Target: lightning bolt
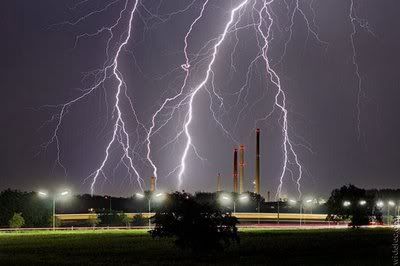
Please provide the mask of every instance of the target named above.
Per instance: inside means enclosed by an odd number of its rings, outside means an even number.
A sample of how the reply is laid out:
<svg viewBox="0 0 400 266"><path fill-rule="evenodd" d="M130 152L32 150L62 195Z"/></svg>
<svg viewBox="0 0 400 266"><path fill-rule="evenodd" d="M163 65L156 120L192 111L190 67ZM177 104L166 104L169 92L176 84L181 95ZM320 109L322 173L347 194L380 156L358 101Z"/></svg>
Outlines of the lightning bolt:
<svg viewBox="0 0 400 266"><path fill-rule="evenodd" d="M275 0L243 0L228 10L229 18L224 24L223 30L215 37L206 42L197 53L190 53L189 44L196 25L201 21L210 1L204 0L197 14L190 24L183 39L183 64L167 74L172 73L176 70L183 71L183 81L172 96L166 97L151 116L148 128L141 122L134 108L134 104L127 92L127 86L119 66L119 61L124 52L129 52L126 47L132 39L134 17L143 18L139 8L152 19L158 20L153 25L166 22L173 16L188 11L197 0L192 0L186 7L173 13L161 15L153 14L151 9L146 8L140 0L115 0L103 7L73 21L67 21L57 25L75 26L92 16L99 14L120 3L124 3L124 7L120 10L119 16L112 25L104 26L92 32L86 32L77 36L75 40L75 47L81 38L108 34L106 49L106 60L101 68L87 73L86 78L92 77L96 81L88 88L84 89L79 96L63 104L52 106L61 110L49 121L57 123L49 141L45 146L55 143L57 150L56 163L66 170L61 161L61 149L58 135L62 127L63 120L71 106L93 94L102 87L108 95L110 91L104 87L107 80L117 83L113 86L112 123L112 135L105 148L104 156L97 168L86 177L85 181L89 180L92 195L99 178L108 179L105 169L110 161L111 153L115 147L121 150L122 154L113 172L120 166L125 166L131 180L134 176L140 188L143 191L144 182L135 163L138 160L146 161L151 168L152 174L157 179L160 171L153 158L152 138L174 118L176 113L183 114L183 119L179 118L180 125L175 136L165 144L163 148L184 138L184 146L178 163L167 176L177 172L178 187L181 187L187 167L187 158L191 150L198 158L203 159L194 144L190 128L195 115L193 106L200 91L207 91L210 101L209 109L216 123L235 145L238 143L235 138L221 122L214 109L214 104L226 113L223 95L214 82L215 77L214 64L221 48L228 35L234 33L234 42L233 49L230 55L231 71L236 72L237 68L234 62L234 57L240 40L238 30L250 28L254 30L258 49L257 53L248 66L245 81L239 89L231 94L237 97L236 107L243 98L244 107L240 111L235 123L235 129L239 122L239 118L248 106L248 96L251 86L251 75L258 62L262 62L263 76L276 89L272 111L257 121L267 120L275 111L280 113L279 124L281 128L283 160L276 197L280 197L285 177L289 174L294 180L301 198L301 181L304 169L296 151L296 146L289 131L289 117L287 105L287 92L281 83L281 79L271 59L270 45L274 37L272 27L276 26L280 31L279 24L275 22L277 15L273 13L272 6ZM329 45L319 37L315 20L314 1L310 2L309 7L313 15L312 20L307 17L298 0L292 6L285 1L288 10L289 32L284 42L283 53L278 61L282 61L292 37L295 15L301 15L308 29L307 36L312 35L317 42L324 46ZM126 113L122 108L122 102L128 103L135 122L137 124L136 135L137 142L133 144L132 137L127 127ZM190 84L190 79L197 67L205 67L204 77L194 86ZM351 37L354 53L353 61L356 65L354 44L355 24L363 26L360 20L354 16L353 26L354 32ZM241 26L242 17L247 10L247 6L252 10L250 22ZM140 156L136 149L142 143L145 148L145 158ZM261 97L250 107L252 108L266 96L266 89ZM139 130L145 132L145 137L139 141ZM73 7L84 4L85 0ZM120 28L125 29L119 36ZM150 28L144 20L145 28ZM127 27L123 22L127 18ZM353 16L352 10L349 16Z"/></svg>
<svg viewBox="0 0 400 266"><path fill-rule="evenodd" d="M264 0L262 8L258 12L259 15L257 28L259 33L262 38L264 44L260 48L262 52L262 57L264 61L266 74L270 81L277 89L274 104L280 111L282 115L283 155L283 165L279 179L280 181L276 194L276 198L280 198L284 177L288 171L289 157L290 156L294 157L294 162L297 167L298 173L296 181L299 197L301 197L301 189L300 182L302 178L302 166L298 158L298 156L294 148L289 134L288 121L288 111L286 107L286 94L282 87L280 77L271 65L268 54L270 45L270 39L272 35L271 30L274 23L274 20L270 10L270 6L274 1L272 0L268 1ZM263 119L266 119L272 114L270 113ZM263 30L263 25L266 24L266 30ZM266 18L262 15L265 14Z"/></svg>
<svg viewBox="0 0 400 266"><path fill-rule="evenodd" d="M355 43L355 36L357 33L357 26L363 29L370 34L375 37L374 33L369 26L368 21L361 19L357 16L354 4L354 0L351 0L349 10L349 19L351 24L352 30L350 36L350 40L352 51L352 63L355 69L355 74L357 82L357 95L356 106L357 128L357 139L360 140L361 136L361 99L365 94L363 88L362 79L359 66L357 59L358 55L357 56L357 51Z"/></svg>
<svg viewBox="0 0 400 266"><path fill-rule="evenodd" d="M177 99L182 96L188 80L190 73L190 61L188 53L188 40L196 23L202 18L205 9L209 1L210 0L206 0L203 4L199 14L191 24L184 38L184 47L183 51L185 59L185 63L181 65L181 67L185 73L183 83L178 93L172 97L165 100L160 107L156 111L152 117L151 121L151 125L149 129L146 137L147 149L147 159L150 163L153 170L153 175L157 181L158 174L158 170L156 166L151 157L151 138L154 133L156 124L156 120L159 115L169 103ZM169 119L155 131L159 131L165 124L169 122L174 112L172 112Z"/></svg>
<svg viewBox="0 0 400 266"><path fill-rule="evenodd" d="M103 68L94 72L97 80L94 85L84 90L84 93L73 99L61 105L51 106L60 108L60 111L56 117L57 121L55 129L49 142L44 145L46 147L52 143L56 142L57 154L56 162L64 169L60 159L60 147L58 134L60 130L65 115L71 106L92 94L110 78L114 78L117 82L116 91L114 96L115 102L113 108L113 115L115 119L113 126L112 136L106 147L105 155L98 168L88 175L85 180L91 179L90 190L93 195L96 182L100 175L107 179L104 169L110 157L110 150L115 143L119 144L123 154L120 161L128 168L129 175L133 171L140 189L143 190L142 184L144 182L134 164L131 142L121 108L122 97L125 96L130 105L137 123L142 127L145 127L139 120L133 108L132 102L126 92L126 86L121 71L120 73L118 62L123 48L127 45L131 38L133 20L138 8L139 0L135 0L131 9L128 8L129 1L127 0L124 5L116 22L109 27L104 27L92 34L84 34L77 37L98 35L103 32L109 32L109 37L106 48L107 58ZM126 11L129 15L128 26L124 38L121 37L121 41L118 45L114 56L110 58L110 44L114 37L114 29L120 25L123 15ZM74 25L86 19L90 16L96 14L105 10L117 1L114 1L101 10L93 12L71 23L65 23ZM125 88L125 94L122 93Z"/></svg>
<svg viewBox="0 0 400 266"><path fill-rule="evenodd" d="M137 177L137 181L142 191L143 189L141 182L143 182L137 170L134 165L133 160L130 154L130 138L128 133L126 129L125 122L122 117L122 114L120 106L120 99L121 89L124 84L123 78L121 73L118 68L118 61L122 48L127 44L130 39L131 35L133 18L139 2L139 0L136 0L130 14L128 26L127 35L125 39L119 46L115 55L112 66L112 70L113 76L117 79L118 83L117 87L117 91L115 95L115 103L114 107L117 112L117 118L114 125L114 129L111 141L108 143L106 150L106 154L99 168L90 175L89 176L93 175L92 180L91 187L90 185L91 193L93 194L96 181L100 174L106 177L104 173L103 169L105 165L108 160L110 148L116 139L118 134L121 138L119 142L123 149L125 158L128 159L130 168L132 169Z"/></svg>
<svg viewBox="0 0 400 266"><path fill-rule="evenodd" d="M288 15L290 22L288 29L289 33L287 38L284 44L284 49L282 54L278 63L281 63L286 54L288 46L292 39L294 29L295 22L295 18L296 14L300 14L304 21L307 28L307 36L305 44L307 44L310 33L317 42L325 47L325 52L328 48L329 43L321 39L317 31L318 27L315 21L315 11L313 7L313 1L310 2L309 7L313 15L311 21L308 18L300 5L299 0L294 1L294 6L291 11L290 4L285 1L286 7L288 11Z"/></svg>
<svg viewBox="0 0 400 266"><path fill-rule="evenodd" d="M206 74L204 78L192 91L189 98L189 108L187 113L185 117L185 121L183 129L187 141L180 161L178 176L178 187L182 186L183 177L186 167L186 160L189 150L191 147L196 150L192 142L192 137L189 128L193 118L193 102L197 94L206 84L209 80L210 76L212 73L212 68L218 53L218 49L223 42L231 26L234 21L235 16L238 10L240 10L243 6L247 4L248 0L242 2L230 11L230 18L228 22L227 22L223 31L215 45L213 46L213 50L210 61L207 67Z"/></svg>

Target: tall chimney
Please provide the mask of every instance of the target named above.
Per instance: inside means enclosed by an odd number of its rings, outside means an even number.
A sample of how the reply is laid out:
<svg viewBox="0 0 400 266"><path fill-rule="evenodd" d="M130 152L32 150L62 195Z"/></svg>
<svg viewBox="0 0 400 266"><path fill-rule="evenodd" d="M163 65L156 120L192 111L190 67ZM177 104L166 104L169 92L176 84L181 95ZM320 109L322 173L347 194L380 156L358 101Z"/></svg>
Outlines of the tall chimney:
<svg viewBox="0 0 400 266"><path fill-rule="evenodd" d="M234 155L233 174L233 190L236 194L238 191L238 151L235 147L234 151Z"/></svg>
<svg viewBox="0 0 400 266"><path fill-rule="evenodd" d="M218 173L217 180L217 192L218 192L222 191L221 186L221 175L222 174Z"/></svg>
<svg viewBox="0 0 400 266"><path fill-rule="evenodd" d="M255 179L255 191L253 191L257 194L260 194L260 130L258 127L256 130L256 160Z"/></svg>
<svg viewBox="0 0 400 266"><path fill-rule="evenodd" d="M244 192L243 188L244 174L244 145L240 145L239 154L239 193L243 193Z"/></svg>
<svg viewBox="0 0 400 266"><path fill-rule="evenodd" d="M154 192L155 190L155 177L153 176L151 176L150 181L150 192Z"/></svg>

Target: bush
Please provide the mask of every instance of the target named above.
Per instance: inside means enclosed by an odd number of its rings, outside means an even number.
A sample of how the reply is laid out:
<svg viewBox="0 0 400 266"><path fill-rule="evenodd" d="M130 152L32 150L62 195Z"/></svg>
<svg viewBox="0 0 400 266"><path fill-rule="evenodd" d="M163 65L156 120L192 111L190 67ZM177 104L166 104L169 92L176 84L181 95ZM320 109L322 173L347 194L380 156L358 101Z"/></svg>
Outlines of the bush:
<svg viewBox="0 0 400 266"><path fill-rule="evenodd" d="M236 224L238 223L236 217L232 217L230 213L222 213L216 204L199 203L190 194L176 192L170 196L170 198L158 212L154 215L155 228L149 231L152 237L171 237L175 238L175 244L181 248L188 248L194 251L201 251L220 250L230 245L231 241L238 242L239 240Z"/></svg>
<svg viewBox="0 0 400 266"><path fill-rule="evenodd" d="M23 218L21 213L14 213L12 217L9 221L9 227L12 228L22 228L20 227L24 226L25 222L24 218Z"/></svg>
<svg viewBox="0 0 400 266"><path fill-rule="evenodd" d="M103 226L127 226L129 225L130 219L125 213L112 210L114 211L108 212L103 212L98 214L98 218L100 219L100 224Z"/></svg>
<svg viewBox="0 0 400 266"><path fill-rule="evenodd" d="M126 227L129 227L129 225L131 221L131 219L124 213L120 213L119 215L122 223L126 225Z"/></svg>
<svg viewBox="0 0 400 266"><path fill-rule="evenodd" d="M88 221L90 226L94 228L95 227L99 224L100 224L101 221L102 220L96 217L98 216L92 215L90 216Z"/></svg>
<svg viewBox="0 0 400 266"><path fill-rule="evenodd" d="M132 220L132 225L135 226L143 226L147 224L148 222L148 220L144 218L142 214L138 214L134 215L134 216Z"/></svg>

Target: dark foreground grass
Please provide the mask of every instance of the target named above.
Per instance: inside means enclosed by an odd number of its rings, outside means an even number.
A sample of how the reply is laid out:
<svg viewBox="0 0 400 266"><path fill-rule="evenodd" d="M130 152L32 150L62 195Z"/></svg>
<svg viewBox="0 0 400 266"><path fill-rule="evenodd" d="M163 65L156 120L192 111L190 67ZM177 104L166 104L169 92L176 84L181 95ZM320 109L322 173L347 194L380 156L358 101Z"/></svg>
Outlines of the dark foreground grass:
<svg viewBox="0 0 400 266"><path fill-rule="evenodd" d="M241 241L239 245L233 245L224 252L211 254L194 254L188 251L183 251L175 248L171 239L153 240L146 231L104 231L62 232L4 233L0 233L0 265L10 265L14 264L27 265L33 265L54 264L58 265L73 264L87 265L100 264L128 265L137 264L173 264L180 265L184 264L279 265L392 265L392 252L393 230L387 229L365 229L357 230L348 229L344 230L266 231L244 231L240 233Z"/></svg>

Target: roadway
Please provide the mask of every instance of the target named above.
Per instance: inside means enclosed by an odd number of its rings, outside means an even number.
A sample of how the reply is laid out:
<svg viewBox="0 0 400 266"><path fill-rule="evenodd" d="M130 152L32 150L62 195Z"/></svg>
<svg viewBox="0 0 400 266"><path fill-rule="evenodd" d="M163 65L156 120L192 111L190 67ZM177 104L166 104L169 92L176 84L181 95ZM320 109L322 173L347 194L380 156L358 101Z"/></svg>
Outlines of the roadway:
<svg viewBox="0 0 400 266"><path fill-rule="evenodd" d="M322 222L326 221L327 214L311 214L289 213L279 213L279 220L283 222L288 221L288 222L299 221ZM241 221L251 222L252 221L278 221L278 213L256 213L238 212L232 215L236 217ZM97 218L97 214L93 213L82 213L80 214L57 214L56 217L61 221L80 221L92 219ZM136 215L141 214L145 218L152 217L156 213L125 213L129 218L133 218Z"/></svg>

